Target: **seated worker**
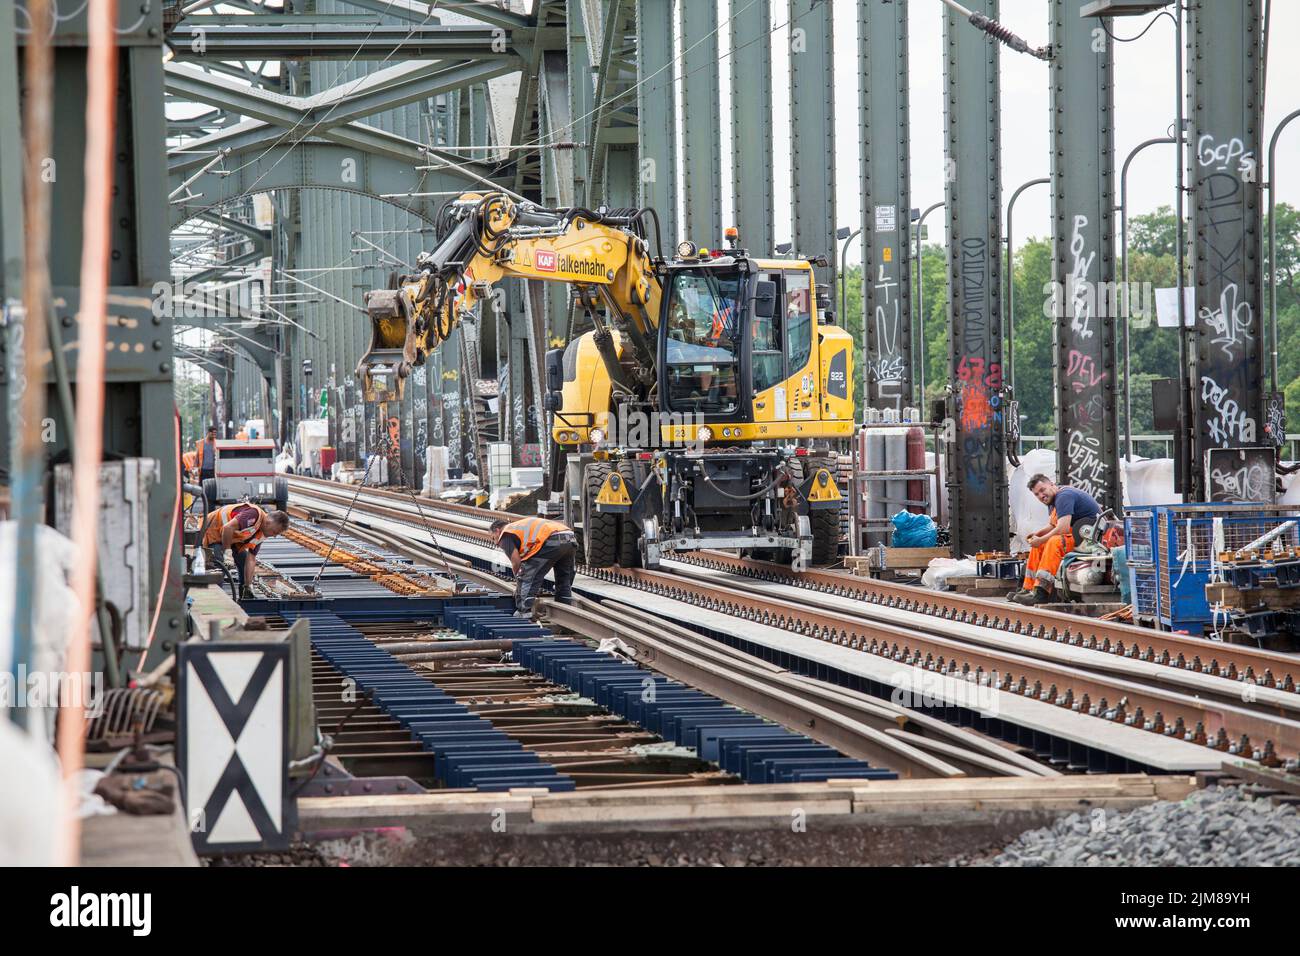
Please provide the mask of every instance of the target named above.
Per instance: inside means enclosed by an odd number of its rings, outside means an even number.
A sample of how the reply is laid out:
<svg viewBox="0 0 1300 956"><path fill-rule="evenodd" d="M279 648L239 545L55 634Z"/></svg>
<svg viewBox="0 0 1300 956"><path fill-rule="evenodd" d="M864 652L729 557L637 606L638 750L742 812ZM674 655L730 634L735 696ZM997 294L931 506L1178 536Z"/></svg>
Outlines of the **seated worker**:
<svg viewBox="0 0 1300 956"><path fill-rule="evenodd" d="M1100 514L1099 503L1084 491L1068 486L1059 486L1045 475L1036 474L1028 482L1028 489L1049 508L1049 524L1029 536L1030 554L1026 564L1026 574L1021 590L1008 596L1009 600L1026 605L1047 603L1053 599L1056 575L1065 554L1074 549L1077 534L1086 526L1095 522Z"/></svg>
<svg viewBox="0 0 1300 956"><path fill-rule="evenodd" d="M230 549L239 574L241 600L253 598L251 587L254 575L256 553L264 539L282 534L289 527L289 517L285 512L277 510L266 512L256 504L240 503L222 506L208 516L201 537L202 545L209 550L213 562L219 567L223 562L225 550Z"/></svg>
<svg viewBox="0 0 1300 956"><path fill-rule="evenodd" d="M559 603L572 604L572 585L576 572L577 541L574 532L564 523L531 516L510 523L505 519L497 519L490 527L496 544L509 556L516 581L516 617L531 618L534 603L540 592L545 575L553 566L555 570L555 598Z"/></svg>

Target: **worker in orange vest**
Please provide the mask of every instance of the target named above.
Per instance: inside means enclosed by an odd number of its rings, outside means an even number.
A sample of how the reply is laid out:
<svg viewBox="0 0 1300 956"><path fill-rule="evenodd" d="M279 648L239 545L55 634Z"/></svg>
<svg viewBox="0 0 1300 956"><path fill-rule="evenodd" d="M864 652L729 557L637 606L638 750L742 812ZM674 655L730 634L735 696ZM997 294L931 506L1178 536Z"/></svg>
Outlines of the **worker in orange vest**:
<svg viewBox="0 0 1300 956"><path fill-rule="evenodd" d="M554 567L555 573L555 598L559 603L572 604L572 585L576 572L577 541L574 532L562 522L535 517L510 522L500 518L490 525L494 541L509 556L516 581L516 617L531 618L534 603L540 592L545 575Z"/></svg>
<svg viewBox="0 0 1300 956"><path fill-rule="evenodd" d="M1044 474L1036 474L1028 482L1028 487L1035 497L1049 509L1049 524L1028 536L1027 541L1031 549L1026 562L1026 574L1020 591L1008 595L1008 599L1018 604L1031 605L1053 602L1057 575L1065 555L1074 549L1085 529L1095 525L1100 515L1100 505L1087 491L1066 485L1058 485Z"/></svg>
<svg viewBox="0 0 1300 956"><path fill-rule="evenodd" d="M207 479L215 477L215 465L216 453L215 449L216 433L216 428L214 424L207 429L206 437L198 440L195 447L196 466L200 484Z"/></svg>
<svg viewBox="0 0 1300 956"><path fill-rule="evenodd" d="M289 517L284 511L275 510L267 513L254 503L237 503L224 506L213 511L206 520L201 537L202 545L209 550L212 562L217 566L223 565L225 551L230 549L239 574L241 599L252 599L251 583L253 579L257 552L263 540L282 534L289 527Z"/></svg>

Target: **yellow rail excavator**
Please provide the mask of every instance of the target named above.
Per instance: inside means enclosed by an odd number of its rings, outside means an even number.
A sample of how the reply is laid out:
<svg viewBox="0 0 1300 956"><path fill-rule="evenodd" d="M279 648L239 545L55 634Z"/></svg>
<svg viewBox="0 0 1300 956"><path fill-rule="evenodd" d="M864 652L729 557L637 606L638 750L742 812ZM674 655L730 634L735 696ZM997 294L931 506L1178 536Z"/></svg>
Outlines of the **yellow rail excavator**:
<svg viewBox="0 0 1300 956"><path fill-rule="evenodd" d="M435 249L419 257L415 274L398 277L395 288L368 292L364 302L372 324L372 344L356 369L368 402L401 400L404 380L490 293L491 285L506 277L567 283L592 328L546 356L545 407L551 414L550 490L553 513L578 530L588 566L657 566L664 555L707 548L732 549L799 568L835 561L838 552L842 497L835 476L837 453L853 433L852 337L833 323L828 296L817 287L812 266L822 260L751 257L728 228L726 250L710 250L682 241L671 258L664 256L653 210L545 209L493 192L465 193L444 205L437 221ZM649 244L649 224L655 229L655 255Z"/></svg>

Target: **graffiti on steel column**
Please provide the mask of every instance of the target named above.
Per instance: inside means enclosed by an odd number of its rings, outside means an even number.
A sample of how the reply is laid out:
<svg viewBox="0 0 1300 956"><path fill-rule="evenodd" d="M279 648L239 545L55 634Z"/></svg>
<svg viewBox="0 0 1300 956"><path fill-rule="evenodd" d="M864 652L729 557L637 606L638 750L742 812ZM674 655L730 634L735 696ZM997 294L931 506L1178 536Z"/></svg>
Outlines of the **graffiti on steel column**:
<svg viewBox="0 0 1300 956"><path fill-rule="evenodd" d="M1213 134L1202 134L1197 141L1198 197L1204 222L1198 242L1203 242L1204 280L1199 284L1202 297L1197 313L1198 331L1207 338L1207 354L1200 364L1202 418L1205 439L1219 446L1255 443L1258 423L1251 413L1256 404L1251 393L1252 367L1257 361L1255 306L1240 289L1250 267L1246 259L1247 226L1244 214L1247 184L1254 181L1256 163L1254 155L1237 136L1220 142Z"/></svg>
<svg viewBox="0 0 1300 956"><path fill-rule="evenodd" d="M902 353L901 331L901 304L899 294L899 281L897 275L886 275L886 264L880 263L873 285L875 305L875 353L870 362L870 371L875 382L875 407L890 408L901 414L903 398L902 390L906 359Z"/></svg>
<svg viewBox="0 0 1300 956"><path fill-rule="evenodd" d="M1249 302L1238 302L1238 285L1234 282L1224 286L1217 308L1201 307L1198 314L1200 321L1211 330L1215 337L1211 339L1211 345L1218 348L1230 364L1245 355L1246 350L1254 340L1253 312Z"/></svg>
<svg viewBox="0 0 1300 956"><path fill-rule="evenodd" d="M1232 395L1228 388L1217 383L1211 376L1201 375L1201 400L1208 405L1211 413L1207 418L1207 426L1211 440L1223 447L1233 444L1253 444L1256 439L1256 422Z"/></svg>
<svg viewBox="0 0 1300 956"><path fill-rule="evenodd" d="M416 474L412 480L417 488L422 484L427 465L426 460L428 441L428 399L427 370L425 366L418 366L412 372L408 387L412 396L412 414L415 467Z"/></svg>
<svg viewBox="0 0 1300 956"><path fill-rule="evenodd" d="M448 448L449 465L453 467L463 467L462 451L461 395L454 378L451 382L453 387L443 392L442 400L446 433L446 444Z"/></svg>
<svg viewBox="0 0 1300 956"><path fill-rule="evenodd" d="M340 415L340 431L339 440L341 456L344 460L353 460L355 456L353 452L355 441L355 427L352 408L344 408Z"/></svg>
<svg viewBox="0 0 1300 956"><path fill-rule="evenodd" d="M516 440L519 445L528 440L529 407L524 387L524 374L516 374L512 379L511 400Z"/></svg>
<svg viewBox="0 0 1300 956"><path fill-rule="evenodd" d="M1095 497L1100 497L1107 486L1108 467L1096 429L1103 428L1107 405L1104 392L1109 374L1099 369L1094 358L1076 349L1070 349L1065 372L1068 408L1068 419L1071 424L1067 439L1066 457L1068 473L1066 479L1068 483Z"/></svg>
<svg viewBox="0 0 1300 956"><path fill-rule="evenodd" d="M989 361L986 355L989 321L985 311L988 271L987 241L979 236L962 239L959 271L961 339L965 352L958 360L956 398L961 432L964 486L973 494L991 493L991 479L997 467L998 448L994 437L1002 422L1001 396L1002 374L1000 363Z"/></svg>
<svg viewBox="0 0 1300 956"><path fill-rule="evenodd" d="M1211 490L1211 501L1271 501L1273 486L1273 470L1260 461L1252 461L1237 469L1224 469L1216 467L1210 472Z"/></svg>
<svg viewBox="0 0 1300 956"><path fill-rule="evenodd" d="M1078 338L1084 340L1092 338L1096 331L1092 327L1095 307L1094 285L1091 279L1091 271L1097 255L1096 250L1087 250L1084 232L1090 222L1085 215L1074 215L1070 246L1071 268L1069 279L1070 295L1069 293L1071 328Z"/></svg>
<svg viewBox="0 0 1300 956"><path fill-rule="evenodd" d="M1062 414L1068 429L1066 437L1066 482L1100 499L1109 485L1107 464L1100 435L1104 432L1107 404L1105 391L1109 386L1108 373L1099 367L1095 356L1072 347L1067 354ZM1072 216L1069 249L1069 270L1065 302L1072 333L1071 340L1090 348L1096 348L1088 343L1098 335L1093 323L1104 297L1098 295L1100 272L1094 273L1098 252L1088 247L1087 232L1091 221L1084 213Z"/></svg>

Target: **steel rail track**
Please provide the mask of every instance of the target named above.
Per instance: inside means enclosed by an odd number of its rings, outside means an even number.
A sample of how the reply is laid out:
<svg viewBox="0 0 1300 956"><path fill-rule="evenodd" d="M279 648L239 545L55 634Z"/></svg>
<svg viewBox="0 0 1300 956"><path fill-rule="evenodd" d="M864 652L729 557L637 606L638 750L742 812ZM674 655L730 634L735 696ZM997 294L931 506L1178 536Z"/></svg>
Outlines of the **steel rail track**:
<svg viewBox="0 0 1300 956"><path fill-rule="evenodd" d="M710 550L697 556L679 556L677 560L772 582L789 584L823 593L859 599L869 603L914 610L963 623L976 623L1018 635L1059 642L1225 678L1250 682L1300 695L1295 674L1300 674L1300 661L1294 656L1241 645L1230 645L1195 637L1019 605L984 598L920 589L911 585L883 581L825 569L813 569L797 573L785 567Z"/></svg>
<svg viewBox="0 0 1300 956"><path fill-rule="evenodd" d="M946 761L964 772L1010 776L1060 776L1058 772L985 738L912 710L793 673L651 615L641 609L615 601L596 602L578 596L573 607L547 601L543 617L551 623L588 635L619 639L638 651L635 658L656 670L797 729L853 757L850 751L860 747L863 759L874 759L858 739L857 723L866 725L907 748L895 752L916 763L915 750L927 751L940 760L938 766L950 776L955 774L942 766ZM893 746L876 735L866 737L867 746ZM896 757L889 764L897 770Z"/></svg>
<svg viewBox="0 0 1300 956"><path fill-rule="evenodd" d="M678 564L691 564L857 600L872 604L930 615L945 621L977 625L1020 636L1097 651L1119 658L1126 658L1271 689L1295 695L1296 709L1300 711L1300 662L1293 656L1242 645L1233 645L1097 619L946 592L939 592L822 569L795 572L783 566L713 551L696 556L680 555L671 559ZM491 520L508 513L434 502L436 509L451 511L484 530L480 536L445 523L439 529L476 543L491 544L485 529ZM350 494L337 484L313 479L290 479L307 482L336 499ZM374 490L377 496L409 505L409 496ZM389 517L404 521L407 516L389 513ZM1244 696L1240 686L1231 696Z"/></svg>
<svg viewBox="0 0 1300 956"><path fill-rule="evenodd" d="M635 659L652 669L794 729L849 755L884 765L909 777L956 777L969 775L1027 777L1061 776L1059 772L977 733L950 725L942 720L856 692L792 673L618 602L596 602L579 597L574 608L547 602L546 617L551 624L596 639L616 638L637 651ZM449 559L458 572L490 587L509 591L510 582L453 557ZM379 533L353 526L349 533L378 545L395 546ZM433 550L409 541L395 547L423 561Z"/></svg>
<svg viewBox="0 0 1300 956"><path fill-rule="evenodd" d="M1104 719L1256 759L1273 766L1300 753L1300 722L1255 708L1230 704L1143 683L1147 675L1115 676L1115 664L1125 665L1126 657L1115 653L1102 672L1045 659L1036 639L1013 652L970 643L971 629L991 624L967 610L964 622L953 615L926 613L925 607L943 608L942 595L915 596L922 621L933 617L926 630L871 620L867 611L851 614L818 607L815 601L796 602L689 579L664 572L613 568L585 570L592 577L645 591L951 676L965 679ZM460 520L428 519L440 532L481 545L490 545L482 511L475 515L460 513ZM357 502L364 512L409 524L415 519L411 509ZM308 497L318 496L337 506L352 493L316 487ZM1201 673L1210 680L1205 693L1228 675ZM1008 611L981 600L980 607ZM711 553L706 560L727 566ZM1241 697L1239 681L1229 686ZM1232 696L1217 684L1218 696ZM1086 651L1105 653L1102 645Z"/></svg>
<svg viewBox="0 0 1300 956"><path fill-rule="evenodd" d="M587 569L587 574L601 580L629 585L663 597L875 655L932 672L966 680L1106 720L1208 746L1224 752L1279 763L1278 751L1290 758L1300 752L1300 721L1140 682L1140 676L1129 678L1034 656L1036 648L1028 644L1022 652L988 648L971 639L970 629L977 625L944 622L944 630L925 631L871 620L867 613L846 613L659 572L619 569Z"/></svg>

